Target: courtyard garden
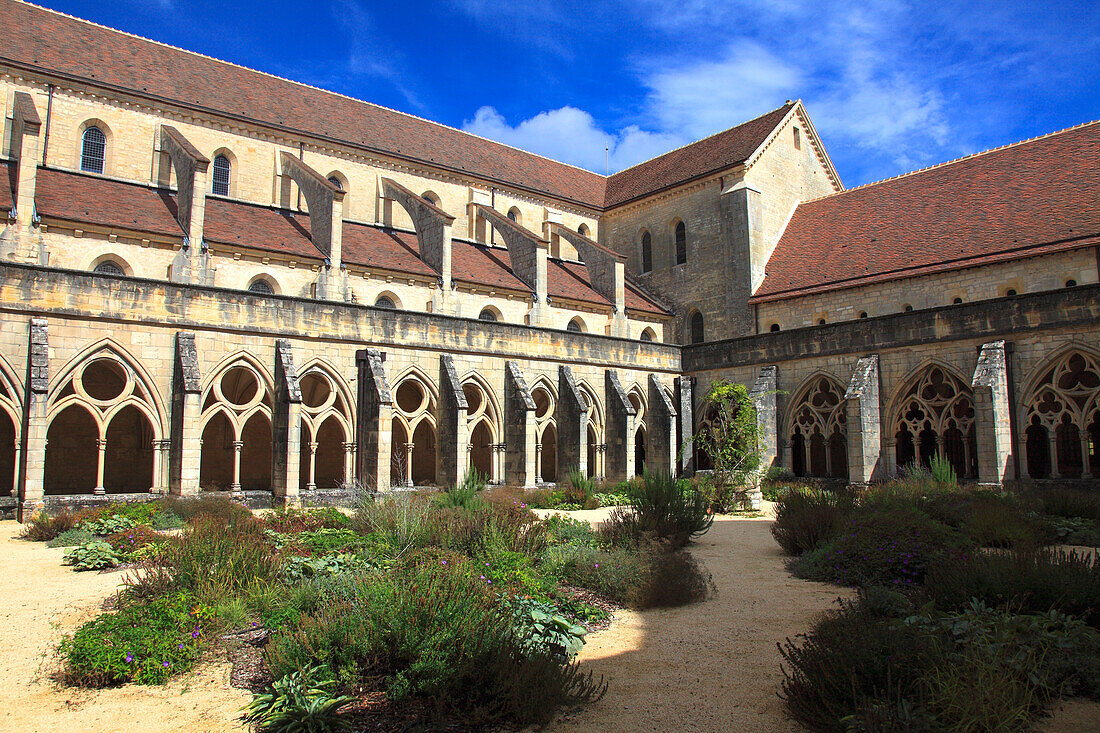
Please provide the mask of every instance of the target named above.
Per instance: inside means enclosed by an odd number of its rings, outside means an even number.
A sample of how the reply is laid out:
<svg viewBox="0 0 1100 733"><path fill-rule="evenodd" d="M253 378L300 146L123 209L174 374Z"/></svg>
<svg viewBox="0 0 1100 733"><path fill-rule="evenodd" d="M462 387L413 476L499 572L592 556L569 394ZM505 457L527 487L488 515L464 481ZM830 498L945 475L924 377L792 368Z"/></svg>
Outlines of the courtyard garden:
<svg viewBox="0 0 1100 733"><path fill-rule="evenodd" d="M231 655L235 676L255 693L244 717L259 730L339 730L410 720L439 728L474 729L547 723L558 710L588 705L604 696L609 680L574 661L591 630L606 627L615 610L674 607L703 600L714 590L708 574L684 547L711 527L710 503L695 486L654 474L614 489L634 507L616 509L597 527L561 516L538 519L523 492L487 488L472 472L461 485L448 490L365 496L352 514L332 509L274 511L258 516L226 498L168 499L37 518L26 530L26 538L66 548L63 561L78 572L123 567L127 580L102 613L63 638L58 648L64 684L79 688L165 684L209 657ZM579 477L563 490L581 498L596 492Z"/></svg>
<svg viewBox="0 0 1100 733"><path fill-rule="evenodd" d="M856 595L839 601L836 609L821 615L808 631L782 642L783 672L782 695L790 716L814 731L1032 731L1059 700L1070 698L1100 700L1100 565L1095 548L1100 547L1100 493L1058 488L1018 494L959 486L946 461L934 460L931 469L913 468L897 479L858 492L773 484L765 493L776 501L773 537L790 557L788 568L795 577L853 588Z"/></svg>

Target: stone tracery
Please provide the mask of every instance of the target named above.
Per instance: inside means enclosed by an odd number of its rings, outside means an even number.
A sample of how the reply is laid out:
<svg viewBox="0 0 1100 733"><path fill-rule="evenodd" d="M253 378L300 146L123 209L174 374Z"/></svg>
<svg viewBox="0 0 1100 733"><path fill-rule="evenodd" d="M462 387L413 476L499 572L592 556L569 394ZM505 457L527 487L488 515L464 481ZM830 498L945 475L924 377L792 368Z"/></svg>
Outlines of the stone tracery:
<svg viewBox="0 0 1100 733"><path fill-rule="evenodd" d="M976 475L975 463L977 446L974 431L975 413L971 389L952 373L939 365L930 365L910 381L896 402L894 429L896 466L900 469L911 464L928 465L937 453L943 454L952 465L960 478L970 478Z"/></svg>
<svg viewBox="0 0 1100 733"><path fill-rule="evenodd" d="M789 439L792 471L798 476L847 478L847 415L843 389L837 381L828 375L815 376L798 392L791 413Z"/></svg>
<svg viewBox="0 0 1100 733"><path fill-rule="evenodd" d="M1041 370L1041 376L1033 383L1030 396L1026 403L1025 424L1025 444L1028 475L1033 478L1092 478L1100 469L1100 393L1100 360L1085 351L1073 350L1056 357Z"/></svg>

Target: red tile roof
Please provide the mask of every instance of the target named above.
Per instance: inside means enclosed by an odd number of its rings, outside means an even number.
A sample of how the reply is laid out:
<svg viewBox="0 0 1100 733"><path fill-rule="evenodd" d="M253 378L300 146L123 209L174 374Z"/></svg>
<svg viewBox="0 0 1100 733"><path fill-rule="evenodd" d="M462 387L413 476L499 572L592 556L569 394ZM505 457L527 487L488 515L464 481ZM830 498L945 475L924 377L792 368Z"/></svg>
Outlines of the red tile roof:
<svg viewBox="0 0 1100 733"><path fill-rule="evenodd" d="M39 167L37 174L35 202L39 215L61 220L166 236L183 238L183 232L177 221L175 195L166 190L112 180L92 175Z"/></svg>
<svg viewBox="0 0 1100 733"><path fill-rule="evenodd" d="M81 173L39 168L36 195L39 214L48 219L183 239L183 232L177 223L175 194L165 190ZM325 255L311 241L309 214L207 196L205 208L204 239L213 246L230 245L283 255L321 260ZM346 264L432 278L437 274L420 257L416 234L345 221L342 236L342 259ZM528 292L529 288L512 272L508 250L456 241L452 245L452 277L459 282L494 289ZM582 264L551 261L548 267L548 289L551 296L608 306L609 302L590 287L586 268ZM628 307L654 314L667 315L667 311L628 291ZM0 186L0 209L11 209L11 195L8 187Z"/></svg>
<svg viewBox="0 0 1100 733"><path fill-rule="evenodd" d="M792 105L787 105L756 119L621 172L610 178L390 109L185 51L15 0L0 0L0 26L10 31L0 36L0 64L62 79L87 82L115 91L310 135L381 154L416 161L573 202L600 210L742 162L760 145Z"/></svg>
<svg viewBox="0 0 1100 733"><path fill-rule="evenodd" d="M771 133L797 103L790 101L781 107L752 120L614 174L608 179L604 205L609 208L687 181L738 165L746 161L768 138Z"/></svg>
<svg viewBox="0 0 1100 733"><path fill-rule="evenodd" d="M804 203L798 207L767 264L765 280L755 294L753 301L771 300L1032 255L1080 245L1100 232L1100 123L1092 123Z"/></svg>

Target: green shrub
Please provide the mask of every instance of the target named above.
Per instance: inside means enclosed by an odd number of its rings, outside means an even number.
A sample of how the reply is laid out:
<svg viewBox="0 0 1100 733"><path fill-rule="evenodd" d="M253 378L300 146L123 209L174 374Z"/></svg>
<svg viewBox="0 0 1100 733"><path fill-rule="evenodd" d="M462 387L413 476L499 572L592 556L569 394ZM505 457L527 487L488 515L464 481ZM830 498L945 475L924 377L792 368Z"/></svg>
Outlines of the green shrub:
<svg viewBox="0 0 1100 733"><path fill-rule="evenodd" d="M390 559L396 559L412 549L423 545L425 541L430 504L421 495L409 493L399 493L366 500L358 505L353 522L359 532L368 536L367 543L375 554Z"/></svg>
<svg viewBox="0 0 1100 733"><path fill-rule="evenodd" d="M624 491L615 490L606 492L597 492L594 496L596 501L600 507L607 507L626 506L631 504L632 500L631 495Z"/></svg>
<svg viewBox="0 0 1100 733"><path fill-rule="evenodd" d="M541 568L544 573L553 577L561 583L587 589L621 605L628 605L634 602L645 579L648 568L646 560L635 553L622 549L602 550L588 546L560 545L550 547L544 554Z"/></svg>
<svg viewBox="0 0 1100 733"><path fill-rule="evenodd" d="M167 509L164 509L153 515L150 525L154 530L169 530L182 528L185 524L182 518L174 512Z"/></svg>
<svg viewBox="0 0 1100 733"><path fill-rule="evenodd" d="M670 552L657 552L648 556L649 561L642 584L635 592L632 601L634 606L641 608L677 607L703 601L717 590L711 577L691 554L685 551Z"/></svg>
<svg viewBox="0 0 1100 733"><path fill-rule="evenodd" d="M284 566L284 576L290 583L296 583L316 578L354 572L362 572L373 568L372 564L365 560L349 554L337 554L312 557L293 556L288 558Z"/></svg>
<svg viewBox="0 0 1100 733"><path fill-rule="evenodd" d="M353 697L337 695L335 691L336 681L328 677L322 667L316 666L295 671L275 681L264 693L255 695L252 701L246 708L245 721L254 724L264 733L331 733L350 729L350 722L340 716L340 709L357 701Z"/></svg>
<svg viewBox="0 0 1100 733"><path fill-rule="evenodd" d="M776 518L771 529L772 535L787 554L796 555L816 548L836 537L849 520L855 506L855 499L850 493L813 489L792 489L778 497L775 508Z"/></svg>
<svg viewBox="0 0 1100 733"><path fill-rule="evenodd" d="M706 497L701 494L698 487L687 482L681 482L668 474L658 474L646 472L640 484L635 484L633 497L633 508L640 530L671 540L674 544L682 545L703 534L709 530L713 522Z"/></svg>
<svg viewBox="0 0 1100 733"><path fill-rule="evenodd" d="M507 550L500 550L489 554L480 556L475 564L480 573L479 577L499 592L508 592L516 594L535 596L540 599L546 599L553 590L553 581L544 577L534 566L532 559L524 554Z"/></svg>
<svg viewBox="0 0 1100 733"><path fill-rule="evenodd" d="M791 562L790 569L797 577L834 582L848 586L873 585L894 585L909 586L922 581L929 567L969 547L972 543L960 533L918 512L896 510L884 512L857 513L833 540Z"/></svg>
<svg viewBox="0 0 1100 733"><path fill-rule="evenodd" d="M475 508L482 503L482 493L486 489L488 477L475 468L471 467L466 472L461 483L452 488L435 495L434 500L438 506L443 507Z"/></svg>
<svg viewBox="0 0 1100 733"><path fill-rule="evenodd" d="M119 566L121 558L108 542L96 540L71 549L64 556L63 563L72 566L78 571L99 570Z"/></svg>
<svg viewBox="0 0 1100 733"><path fill-rule="evenodd" d="M98 540L97 536L83 529L71 529L63 532L47 542L47 547L55 548L60 547L71 547L92 542Z"/></svg>
<svg viewBox="0 0 1100 733"><path fill-rule="evenodd" d="M582 509L591 509L598 508L600 504L595 497L595 484L593 480L577 469L570 469L569 482L564 487L564 497L567 503L578 505Z"/></svg>
<svg viewBox="0 0 1100 733"><path fill-rule="evenodd" d="M943 453L938 452L931 457L929 469L932 481L939 485L952 487L958 485L957 473L950 462Z"/></svg>
<svg viewBox="0 0 1100 733"><path fill-rule="evenodd" d="M1043 513L1054 516L1071 518L1073 517L1089 519L1100 524L1100 491L1092 490L1064 489L1042 489L1030 492L1027 496L1027 500L1036 504Z"/></svg>
<svg viewBox="0 0 1100 733"><path fill-rule="evenodd" d="M300 531L287 537L289 549L305 555L320 556L353 551L364 545L363 537L353 530L344 528L320 528L320 529Z"/></svg>
<svg viewBox="0 0 1100 733"><path fill-rule="evenodd" d="M970 497L961 529L980 547L1005 547L1024 548L1038 546L1040 539L1038 524L1026 517L1017 503L1006 497L1000 497L984 492Z"/></svg>
<svg viewBox="0 0 1100 733"><path fill-rule="evenodd" d="M548 535L548 543L553 544L578 545L596 547L599 541L599 535L588 522L581 521L559 514L555 514L542 521Z"/></svg>
<svg viewBox="0 0 1100 733"><path fill-rule="evenodd" d="M180 537L171 539L166 545L162 556L164 564L179 587L195 593L199 598L218 600L237 593L256 581L269 581L277 578L281 570L281 564L261 525L255 522L222 524L222 517L200 513L193 517L191 527Z"/></svg>
<svg viewBox="0 0 1100 733"><path fill-rule="evenodd" d="M554 599L554 605L568 617L583 625L590 625L605 622L610 618L611 614L603 608L576 597L568 593L559 592Z"/></svg>
<svg viewBox="0 0 1100 733"><path fill-rule="evenodd" d="M65 660L67 677L71 683L91 687L99 687L129 682L144 684L160 684L174 674L188 670L196 660L204 623L202 610L192 607L190 598L182 593L155 598L145 604L127 605L116 612L104 614L80 627L73 635L61 641L60 651Z"/></svg>
<svg viewBox="0 0 1100 733"><path fill-rule="evenodd" d="M337 680L348 685L366 678L380 678L390 698L399 702L411 697L426 699L435 714L461 717L465 726L476 727L508 721L523 724L546 722L560 704L574 705L600 698L607 685L571 665L563 666L548 654L533 654L519 645L494 601L494 596L466 559L433 551L412 554L389 575L344 577L323 589L327 596L318 613L302 619L297 628L275 634L266 651L267 662L277 678L303 667L320 663L335 671Z"/></svg>
<svg viewBox="0 0 1100 733"><path fill-rule="evenodd" d="M162 544L166 541L165 537L145 526L137 525L132 528L107 535L106 540L117 553L129 555L150 546L157 546Z"/></svg>
<svg viewBox="0 0 1100 733"><path fill-rule="evenodd" d="M166 509L181 518L189 524L204 516L214 520L223 525L253 522L254 518L248 508L239 503L224 497L217 496L183 497L169 496L166 500Z"/></svg>
<svg viewBox="0 0 1100 733"><path fill-rule="evenodd" d="M326 529L340 529L348 526L352 520L337 509L331 507L306 509L291 507L280 507L263 516L261 520L265 526L275 531L283 533L293 533Z"/></svg>
<svg viewBox="0 0 1100 733"><path fill-rule="evenodd" d="M75 529L79 520L76 514L64 509L55 515L51 515L44 510L37 511L24 528L21 535L25 539L32 541L47 541L52 540L65 532Z"/></svg>
<svg viewBox="0 0 1100 733"><path fill-rule="evenodd" d="M1042 613L1053 609L1081 617L1094 628L1100 628L1100 564L1094 554L1060 550L1045 550L1036 552L972 553L947 558L929 569L923 586L940 610L949 611L963 609L975 598L992 606L1012 609L1025 613Z"/></svg>
<svg viewBox="0 0 1100 733"><path fill-rule="evenodd" d="M97 535L106 536L129 530L138 525L137 522L127 516L119 515L105 514L95 519L91 519L81 522L78 527Z"/></svg>

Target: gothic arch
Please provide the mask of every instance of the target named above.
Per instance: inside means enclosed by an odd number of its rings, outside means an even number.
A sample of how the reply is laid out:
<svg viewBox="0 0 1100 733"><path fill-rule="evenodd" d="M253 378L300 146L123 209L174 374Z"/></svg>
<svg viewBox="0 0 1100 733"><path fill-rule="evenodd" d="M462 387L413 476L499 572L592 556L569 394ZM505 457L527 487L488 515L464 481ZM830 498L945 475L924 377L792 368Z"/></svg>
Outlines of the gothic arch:
<svg viewBox="0 0 1100 733"><path fill-rule="evenodd" d="M889 417L889 439L894 445L895 465L900 468L912 463L927 465L935 454L942 453L953 466L961 479L976 476L976 446L973 397L970 385L955 369L937 360L927 360L907 375L891 402Z"/></svg>
<svg viewBox="0 0 1100 733"><path fill-rule="evenodd" d="M470 372L462 378L461 383L468 405L467 420L469 460L469 465L482 473L492 482L499 481L502 475L503 463L503 450L500 446L503 442L503 431L500 419L501 412L498 397L486 379L476 372Z"/></svg>
<svg viewBox="0 0 1100 733"><path fill-rule="evenodd" d="M832 375L822 370L817 370L806 378L796 390L788 406L783 424L786 428L786 441L789 447L790 468L798 476L811 476L848 478L846 408L843 384Z"/></svg>
<svg viewBox="0 0 1100 733"><path fill-rule="evenodd" d="M262 363L249 352L239 351L226 357L206 377L202 393L200 423L202 434L200 465L200 486L204 489L239 491L244 490L270 490L272 474L272 414L274 399L274 380Z"/></svg>
<svg viewBox="0 0 1100 733"><path fill-rule="evenodd" d="M150 375L126 349L108 337L89 345L72 357L51 382L47 400L47 441L44 480L46 493L93 492L146 492L163 484L167 444L166 411Z"/></svg>
<svg viewBox="0 0 1100 733"><path fill-rule="evenodd" d="M1033 478L1092 478L1100 474L1100 354L1088 346L1072 342L1056 350L1034 369L1026 384L1021 409L1026 474Z"/></svg>
<svg viewBox="0 0 1100 733"><path fill-rule="evenodd" d="M22 418L23 392L21 382L15 377L15 373L8 361L0 353L0 496L17 494L18 473L22 430Z"/></svg>
<svg viewBox="0 0 1100 733"><path fill-rule="evenodd" d="M437 478L438 456L437 423L436 413L439 402L438 390L434 381L421 369L414 364L402 372L399 377L393 380L393 415L391 431L391 448L394 458L391 465L391 483L396 486L434 483Z"/></svg>
<svg viewBox="0 0 1100 733"><path fill-rule="evenodd" d="M596 393L585 380L578 380L577 386L588 406L588 417L583 436L587 453L587 458L586 462L588 477L601 478L604 474L605 442L603 411L602 405Z"/></svg>
<svg viewBox="0 0 1100 733"><path fill-rule="evenodd" d="M325 360L315 357L306 361L299 370L299 384L302 391L300 480L303 489L331 488L351 479L353 474L354 428L355 423L354 406L351 390L336 368Z"/></svg>

